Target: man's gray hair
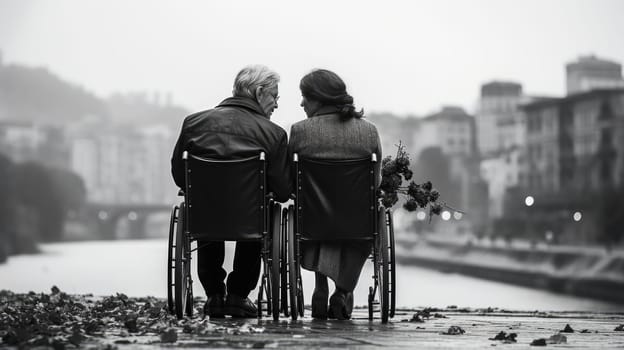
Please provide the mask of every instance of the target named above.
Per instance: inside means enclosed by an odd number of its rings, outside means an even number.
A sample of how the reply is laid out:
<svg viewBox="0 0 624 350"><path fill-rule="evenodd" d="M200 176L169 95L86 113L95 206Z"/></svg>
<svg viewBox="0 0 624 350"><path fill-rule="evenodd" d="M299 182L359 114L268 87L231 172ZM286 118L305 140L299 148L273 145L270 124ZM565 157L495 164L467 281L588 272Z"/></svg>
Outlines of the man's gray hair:
<svg viewBox="0 0 624 350"><path fill-rule="evenodd" d="M233 96L255 98L256 88L261 87L268 89L277 86L280 80L279 74L263 65L250 65L243 68L236 76L233 89Z"/></svg>

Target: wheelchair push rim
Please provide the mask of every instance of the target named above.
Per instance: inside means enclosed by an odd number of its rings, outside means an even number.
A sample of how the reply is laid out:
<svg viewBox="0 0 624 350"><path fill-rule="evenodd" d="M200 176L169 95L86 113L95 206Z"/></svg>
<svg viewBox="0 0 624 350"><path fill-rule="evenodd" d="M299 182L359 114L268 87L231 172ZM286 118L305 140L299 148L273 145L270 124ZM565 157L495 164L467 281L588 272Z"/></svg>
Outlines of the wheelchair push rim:
<svg viewBox="0 0 624 350"><path fill-rule="evenodd" d="M272 228L271 265L270 282L272 314L275 321L279 320L280 306L280 272L281 226L281 206L277 203L272 204Z"/></svg>
<svg viewBox="0 0 624 350"><path fill-rule="evenodd" d="M288 230L287 223L288 209L283 207L282 212L281 242L280 261L280 293L281 300L280 304L281 310L285 317L290 317L289 307L288 302L288 265L287 261L288 257L287 252Z"/></svg>
<svg viewBox="0 0 624 350"><path fill-rule="evenodd" d="M396 272L395 249L394 229L393 220L393 214L390 209L386 209L387 223L388 232L389 234L388 239L389 255L390 283L390 287L389 291L390 295L390 302L389 317L392 318L394 317L396 308L396 292L397 288L396 281Z"/></svg>
<svg viewBox="0 0 624 350"><path fill-rule="evenodd" d="M386 224L386 210L379 210L378 223L380 229L376 238L376 248L378 253L377 256L378 260L376 266L378 270L377 274L379 283L379 300L382 323L387 323L389 315L389 268L388 245L388 232Z"/></svg>
<svg viewBox="0 0 624 350"><path fill-rule="evenodd" d="M175 313L174 293L174 265L175 259L174 255L175 245L175 241L178 219L179 207L175 205L172 209L170 220L168 241L167 276L167 291L168 311L171 315Z"/></svg>
<svg viewBox="0 0 624 350"><path fill-rule="evenodd" d="M301 294L298 290L300 283L298 277L297 251L296 250L297 244L295 236L294 213L294 207L289 205L287 221L288 229L288 251L289 283L288 283L290 298L290 312L292 320L297 320L299 313L299 303L303 304L303 300L298 300Z"/></svg>
<svg viewBox="0 0 624 350"><path fill-rule="evenodd" d="M191 253L190 250L190 240L185 231L184 216L184 204L181 204L179 212L176 234L174 278L174 297L175 313L178 319L183 319L185 312L187 316L192 316L192 284L190 272Z"/></svg>

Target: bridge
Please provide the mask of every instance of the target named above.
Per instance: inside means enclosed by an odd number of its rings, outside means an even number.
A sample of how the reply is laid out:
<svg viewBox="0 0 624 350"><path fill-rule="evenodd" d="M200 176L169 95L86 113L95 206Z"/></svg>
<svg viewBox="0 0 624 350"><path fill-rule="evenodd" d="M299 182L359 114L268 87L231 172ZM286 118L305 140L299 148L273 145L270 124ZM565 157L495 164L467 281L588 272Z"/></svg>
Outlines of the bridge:
<svg viewBox="0 0 624 350"><path fill-rule="evenodd" d="M128 220L129 228L129 238L143 238L147 236L146 227L146 222L149 216L156 213L170 213L173 205L157 203L117 204L95 203L87 203L83 208L82 214L98 238L107 239L118 239L118 234L117 230L119 222L123 219Z"/></svg>

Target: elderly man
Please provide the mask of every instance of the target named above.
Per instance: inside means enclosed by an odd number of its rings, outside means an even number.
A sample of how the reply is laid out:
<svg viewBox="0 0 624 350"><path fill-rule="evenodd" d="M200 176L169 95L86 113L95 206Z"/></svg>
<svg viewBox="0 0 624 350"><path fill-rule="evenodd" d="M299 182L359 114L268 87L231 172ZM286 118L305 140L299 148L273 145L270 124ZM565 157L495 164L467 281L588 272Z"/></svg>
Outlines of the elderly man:
<svg viewBox="0 0 624 350"><path fill-rule="evenodd" d="M201 156L223 159L233 159L249 157L264 151L267 157L267 180L268 190L274 194L276 200L283 202L288 200L291 191L287 161L287 134L281 127L270 121L271 114L277 108L279 75L265 66L253 65L242 69L234 80L233 97L227 98L213 109L199 112L185 118L172 158L172 173L175 182L180 188L184 188L184 163L181 156L184 151ZM205 314L211 317L223 317L229 315L236 317L257 317L257 308L247 295L256 287L260 272L261 256L261 242L237 242L233 268L227 279L227 298L225 280L226 272L222 267L224 259L224 242L199 242L201 247L198 251L198 275L207 296L207 301L204 307Z"/></svg>

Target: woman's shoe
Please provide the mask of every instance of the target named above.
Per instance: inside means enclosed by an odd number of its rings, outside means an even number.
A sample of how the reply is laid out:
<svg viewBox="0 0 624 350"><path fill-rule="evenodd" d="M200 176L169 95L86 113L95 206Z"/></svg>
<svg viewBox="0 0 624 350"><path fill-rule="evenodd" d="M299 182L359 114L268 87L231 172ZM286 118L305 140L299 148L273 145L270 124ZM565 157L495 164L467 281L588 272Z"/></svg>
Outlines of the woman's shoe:
<svg viewBox="0 0 624 350"><path fill-rule="evenodd" d="M316 271L315 276L315 288L312 297L312 318L317 319L326 320L328 317L328 282L326 276Z"/></svg>
<svg viewBox="0 0 624 350"><path fill-rule="evenodd" d="M317 319L326 320L328 317L328 290L324 290L316 288L315 289L312 296L312 318Z"/></svg>
<svg viewBox="0 0 624 350"><path fill-rule="evenodd" d="M351 292L347 292L336 290L330 299L330 303L328 313L328 318L334 318L340 320L347 320L351 318L351 314L348 310L347 305L347 295Z"/></svg>
<svg viewBox="0 0 624 350"><path fill-rule="evenodd" d="M353 307L354 302L353 297L353 292L350 292L346 293L346 309L348 316L349 320L351 318Z"/></svg>

